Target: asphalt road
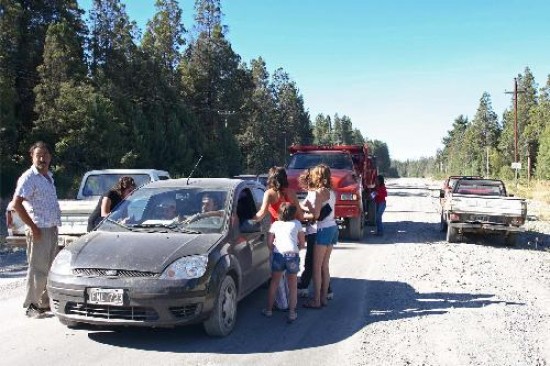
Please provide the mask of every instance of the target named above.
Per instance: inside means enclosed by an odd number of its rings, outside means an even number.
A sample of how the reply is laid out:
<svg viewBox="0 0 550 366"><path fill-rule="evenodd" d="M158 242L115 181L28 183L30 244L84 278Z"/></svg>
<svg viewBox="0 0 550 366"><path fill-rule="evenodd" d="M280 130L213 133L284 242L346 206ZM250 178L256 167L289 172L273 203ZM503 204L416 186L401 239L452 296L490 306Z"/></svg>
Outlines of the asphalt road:
<svg viewBox="0 0 550 366"><path fill-rule="evenodd" d="M519 312L530 311L517 299L495 290L488 294L482 278L468 275L462 249L474 258L496 248L488 244L444 246L444 234L438 231L437 192L428 190L425 181L389 181L386 235L380 238L367 231L361 242L341 242L335 247L331 261L334 297L322 311L298 307L298 321L290 325L285 322L286 313L275 313L271 319L260 315L266 299L266 289L259 289L239 303L237 324L232 334L224 338L209 338L200 325L171 329L105 329L89 327L70 329L62 325L53 317L42 319L27 319L22 306L24 287L24 271L16 267L0 272L0 364L9 365L314 365L410 365L519 364L546 365L550 358L550 345L540 333L549 330L550 315L543 305L550 304L550 291L548 285L543 284L531 290L538 318L525 321L529 329L517 329L534 347L524 352L520 345L517 351L504 351L510 341L507 337L487 350L484 337L500 328L492 326L487 314L498 316L499 306ZM537 252L532 254L543 272L550 268L547 252ZM464 332L465 339L477 341L468 343L448 329ZM514 291L530 287L520 283ZM532 257L530 252L522 252L517 255ZM453 278L452 287L446 285L448 278ZM444 279L436 277L445 268ZM465 317L455 307L470 313ZM473 282L459 283L465 277ZM486 362L483 354L488 352L490 356ZM506 250L505 255L516 255ZM511 256L511 263L518 259Z"/></svg>

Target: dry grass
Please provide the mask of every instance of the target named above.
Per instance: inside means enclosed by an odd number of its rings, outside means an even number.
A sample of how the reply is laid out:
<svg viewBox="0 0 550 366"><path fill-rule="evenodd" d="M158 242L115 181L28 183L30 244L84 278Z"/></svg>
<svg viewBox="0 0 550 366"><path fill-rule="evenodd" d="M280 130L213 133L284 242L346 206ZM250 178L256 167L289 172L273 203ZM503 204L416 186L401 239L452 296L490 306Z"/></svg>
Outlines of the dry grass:
<svg viewBox="0 0 550 366"><path fill-rule="evenodd" d="M528 186L526 181L519 181L517 188L514 181L506 182L509 192L516 196L526 198L532 200L533 202L530 206L528 214L537 216L540 220L550 220L550 181L531 181Z"/></svg>

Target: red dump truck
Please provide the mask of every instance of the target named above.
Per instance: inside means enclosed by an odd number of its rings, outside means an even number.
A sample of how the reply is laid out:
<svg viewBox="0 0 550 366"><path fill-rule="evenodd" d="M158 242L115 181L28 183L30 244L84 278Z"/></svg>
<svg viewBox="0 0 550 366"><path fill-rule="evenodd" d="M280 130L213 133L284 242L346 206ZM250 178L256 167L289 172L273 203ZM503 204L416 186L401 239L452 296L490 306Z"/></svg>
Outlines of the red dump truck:
<svg viewBox="0 0 550 366"><path fill-rule="evenodd" d="M352 240L360 240L363 236L364 224L374 225L375 215L375 203L370 198L370 193L374 188L377 174L377 170L375 157L369 153L368 145L293 145L289 147L290 159L286 167L290 187L296 190L299 199L302 200L307 194L298 184L298 178L306 169L311 168L321 163L327 164L331 169L332 181L332 186L336 194L335 216L344 236Z"/></svg>

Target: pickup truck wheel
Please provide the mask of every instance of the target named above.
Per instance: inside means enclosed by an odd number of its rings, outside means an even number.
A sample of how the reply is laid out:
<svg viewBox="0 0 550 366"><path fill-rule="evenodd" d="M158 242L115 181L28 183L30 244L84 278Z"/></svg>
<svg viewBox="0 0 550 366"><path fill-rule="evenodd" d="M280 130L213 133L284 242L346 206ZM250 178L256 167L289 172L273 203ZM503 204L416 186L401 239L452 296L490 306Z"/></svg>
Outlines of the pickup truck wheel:
<svg viewBox="0 0 550 366"><path fill-rule="evenodd" d="M364 229L362 217L358 217L356 218L349 218L348 220L349 232L348 230L349 236L350 240L362 240L363 236L363 227Z"/></svg>
<svg viewBox="0 0 550 366"><path fill-rule="evenodd" d="M231 276L226 275L221 284L214 304L214 308L210 317L203 324L206 333L211 336L222 337L228 335L233 329L236 323L237 309L237 290L235 282Z"/></svg>
<svg viewBox="0 0 550 366"><path fill-rule="evenodd" d="M447 233L446 238L447 242L452 243L458 242L458 229L454 228L453 227L448 225L447 228Z"/></svg>
<svg viewBox="0 0 550 366"><path fill-rule="evenodd" d="M508 246L515 246L517 242L517 234L515 233L507 233L504 238L505 240L505 244Z"/></svg>
<svg viewBox="0 0 550 366"><path fill-rule="evenodd" d="M79 324L78 322L73 321L63 318L58 318L60 323L71 329L77 328Z"/></svg>
<svg viewBox="0 0 550 366"><path fill-rule="evenodd" d="M443 214L441 216L440 226L440 230L441 232L445 232L447 230L447 226L448 226Z"/></svg>

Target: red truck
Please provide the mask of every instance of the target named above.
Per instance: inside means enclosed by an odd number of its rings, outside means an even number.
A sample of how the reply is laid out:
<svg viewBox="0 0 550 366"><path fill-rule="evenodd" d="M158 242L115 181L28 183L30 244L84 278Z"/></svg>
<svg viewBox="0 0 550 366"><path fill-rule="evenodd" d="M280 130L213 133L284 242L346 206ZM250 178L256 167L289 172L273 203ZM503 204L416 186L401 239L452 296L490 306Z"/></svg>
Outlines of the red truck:
<svg viewBox="0 0 550 366"><path fill-rule="evenodd" d="M377 170L375 157L369 153L368 145L293 145L288 148L291 156L286 168L290 187L296 190L299 199L302 200L307 194L298 184L298 178L306 169L311 168L321 163L325 163L331 168L332 186L336 194L335 216L344 236L352 240L360 240L363 236L364 224L374 225L375 215L375 203L370 198L370 193L374 188L377 174Z"/></svg>

